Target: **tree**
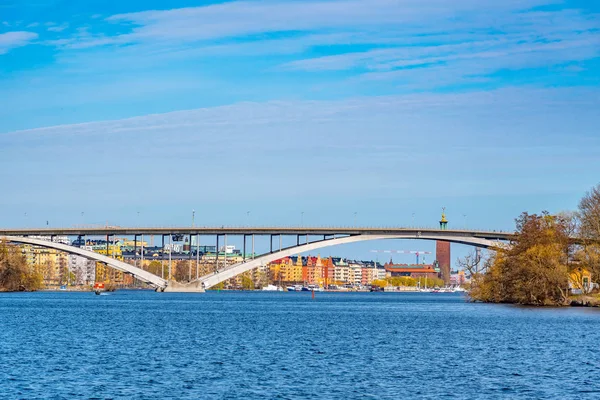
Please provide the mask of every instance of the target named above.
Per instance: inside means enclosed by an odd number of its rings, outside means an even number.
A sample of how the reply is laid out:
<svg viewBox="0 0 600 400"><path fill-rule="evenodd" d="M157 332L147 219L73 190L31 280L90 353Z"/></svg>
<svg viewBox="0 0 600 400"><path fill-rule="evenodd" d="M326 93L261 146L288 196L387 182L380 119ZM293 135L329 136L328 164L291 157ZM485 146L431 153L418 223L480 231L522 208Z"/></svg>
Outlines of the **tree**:
<svg viewBox="0 0 600 400"><path fill-rule="evenodd" d="M253 280L248 276L247 275L243 275L241 279L241 283L243 291L244 290L254 290L255 287L254 284Z"/></svg>
<svg viewBox="0 0 600 400"><path fill-rule="evenodd" d="M160 261L156 260L152 260L148 265L147 271L151 273L158 276L161 276L162 272L162 265Z"/></svg>
<svg viewBox="0 0 600 400"><path fill-rule="evenodd" d="M578 210L579 224L578 236L583 239L582 248L577 255L583 266L589 270L592 274L592 279L596 281L600 280L600 183L588 192L580 201Z"/></svg>
<svg viewBox="0 0 600 400"><path fill-rule="evenodd" d="M569 275L567 266L570 252L569 226L566 219L544 213L540 215L523 213L516 221L517 228L516 237L508 250L499 250L491 260L490 265L486 274L475 277L475 283L470 293L473 299L489 302L502 302L535 305L564 305L567 299Z"/></svg>
<svg viewBox="0 0 600 400"><path fill-rule="evenodd" d="M579 207L580 231L580 235L584 238L592 241L596 241L600 240L600 184L599 184L593 188L580 200Z"/></svg>
<svg viewBox="0 0 600 400"><path fill-rule="evenodd" d="M477 252L472 251L463 257L457 259L457 265L470 276L474 276L479 274L481 265L481 261L478 257Z"/></svg>
<svg viewBox="0 0 600 400"><path fill-rule="evenodd" d="M189 261L185 260L180 260L173 264L173 269L172 274L173 272L173 278L178 282L188 282L189 280Z"/></svg>
<svg viewBox="0 0 600 400"><path fill-rule="evenodd" d="M21 252L20 248L16 246L9 246L0 241L0 290L9 291L36 290L40 289L43 284L43 278L40 273L31 270L27 264L25 258Z"/></svg>
<svg viewBox="0 0 600 400"><path fill-rule="evenodd" d="M421 288L425 288L426 287L430 288L437 287L442 287L444 286L444 282L443 280L439 278L429 277L420 277L416 280Z"/></svg>
<svg viewBox="0 0 600 400"><path fill-rule="evenodd" d="M372 286L376 286L382 288L386 288L384 287L388 286L388 282L386 280L380 279L376 279L378 280L373 280L371 284Z"/></svg>
<svg viewBox="0 0 600 400"><path fill-rule="evenodd" d="M397 286L398 287L402 286L407 287L405 286L413 287L417 285L417 283L416 279L409 277L401 276L403 277L394 277L388 278L388 282L393 286Z"/></svg>

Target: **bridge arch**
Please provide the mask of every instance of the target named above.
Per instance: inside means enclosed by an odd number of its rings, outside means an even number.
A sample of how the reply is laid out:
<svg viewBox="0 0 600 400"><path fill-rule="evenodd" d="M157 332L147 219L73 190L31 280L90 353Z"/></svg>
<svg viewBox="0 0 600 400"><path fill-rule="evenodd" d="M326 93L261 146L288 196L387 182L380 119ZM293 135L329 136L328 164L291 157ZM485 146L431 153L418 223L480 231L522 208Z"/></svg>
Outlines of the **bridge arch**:
<svg viewBox="0 0 600 400"><path fill-rule="evenodd" d="M2 236L0 239L7 242L34 245L42 247L56 249L71 254L79 255L88 259L101 262L119 271L133 275L134 277L155 287L162 290L167 287L167 280L164 279L149 272L113 258L88 250L69 245L38 239L26 237L12 236Z"/></svg>
<svg viewBox="0 0 600 400"><path fill-rule="evenodd" d="M290 247L275 252L262 255L251 260L236 264L228 267L213 274L206 275L198 279L201 286L205 289L209 288L238 275L258 267L263 266L275 260L301 253L331 246L364 241L390 239L441 240L459 244L471 245L477 247L488 249L500 248L505 246L505 243L488 239L470 236L457 236L437 235L429 233L416 235L408 234L384 235L373 235L365 234L349 236L338 238L326 239ZM193 282L193 284L198 284L198 282Z"/></svg>

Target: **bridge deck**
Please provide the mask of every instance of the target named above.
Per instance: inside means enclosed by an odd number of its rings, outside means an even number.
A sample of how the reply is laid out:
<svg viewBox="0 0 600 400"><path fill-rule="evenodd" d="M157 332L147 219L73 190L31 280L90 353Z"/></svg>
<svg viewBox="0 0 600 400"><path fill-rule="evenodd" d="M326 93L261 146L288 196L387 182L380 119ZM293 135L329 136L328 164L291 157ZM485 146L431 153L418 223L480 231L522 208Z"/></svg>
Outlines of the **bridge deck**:
<svg viewBox="0 0 600 400"><path fill-rule="evenodd" d="M322 235L410 235L431 234L453 236L466 236L490 239L509 240L514 237L514 233L497 231L461 230L444 230L429 228L383 227L242 227L130 227L108 226L106 227L83 227L61 228L28 228L0 229L0 236L48 236L57 235L72 236L87 235L91 236L122 235L167 235L171 234L228 235Z"/></svg>

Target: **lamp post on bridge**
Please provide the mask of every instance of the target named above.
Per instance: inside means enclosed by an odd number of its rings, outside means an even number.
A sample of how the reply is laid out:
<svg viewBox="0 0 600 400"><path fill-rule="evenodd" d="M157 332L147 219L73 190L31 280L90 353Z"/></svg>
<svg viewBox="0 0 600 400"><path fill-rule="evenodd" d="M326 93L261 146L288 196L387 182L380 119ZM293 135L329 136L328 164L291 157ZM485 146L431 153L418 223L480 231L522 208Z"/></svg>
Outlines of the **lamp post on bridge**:
<svg viewBox="0 0 600 400"><path fill-rule="evenodd" d="M304 216L304 211L301 211L301 226L304 226L303 220Z"/></svg>
<svg viewBox="0 0 600 400"><path fill-rule="evenodd" d="M353 213L354 217L354 226L356 229L357 225L357 212L355 212Z"/></svg>

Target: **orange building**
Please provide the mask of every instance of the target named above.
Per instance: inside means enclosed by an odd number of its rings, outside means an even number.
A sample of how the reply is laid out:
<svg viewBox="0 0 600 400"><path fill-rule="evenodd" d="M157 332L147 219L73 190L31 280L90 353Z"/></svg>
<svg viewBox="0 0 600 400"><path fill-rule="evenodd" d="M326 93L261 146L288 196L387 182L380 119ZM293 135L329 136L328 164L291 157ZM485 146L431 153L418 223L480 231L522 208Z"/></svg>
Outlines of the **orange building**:
<svg viewBox="0 0 600 400"><path fill-rule="evenodd" d="M332 258L328 256L328 258L321 260L322 278L322 286L327 287L334 282L334 266Z"/></svg>
<svg viewBox="0 0 600 400"><path fill-rule="evenodd" d="M393 277L406 277L419 278L423 277L434 278L438 278L439 274L435 269L433 265L427 264L394 264L390 262L384 265L385 270Z"/></svg>

